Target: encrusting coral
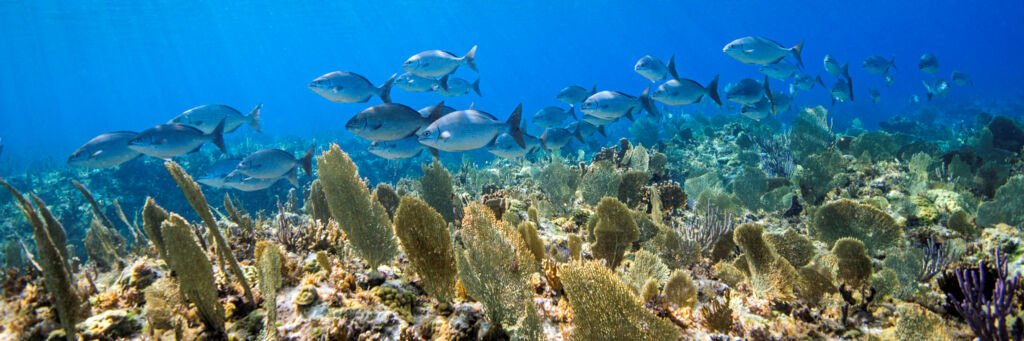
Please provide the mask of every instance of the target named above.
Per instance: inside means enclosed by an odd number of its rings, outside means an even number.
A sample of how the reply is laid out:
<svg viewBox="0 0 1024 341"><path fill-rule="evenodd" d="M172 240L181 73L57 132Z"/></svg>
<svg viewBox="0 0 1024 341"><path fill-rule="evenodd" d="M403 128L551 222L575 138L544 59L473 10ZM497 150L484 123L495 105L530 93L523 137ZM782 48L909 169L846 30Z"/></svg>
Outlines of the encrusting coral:
<svg viewBox="0 0 1024 341"><path fill-rule="evenodd" d="M621 282L611 270L598 262L592 261L573 262L568 264L562 271L562 281L568 301L574 312L572 322L574 327L570 340L677 340L680 336L679 330L668 320L655 316L645 309L637 298L625 284Z"/></svg>
<svg viewBox="0 0 1024 341"><path fill-rule="evenodd" d="M407 195L402 197L394 217L396 234L404 251L416 273L420 276L424 290L430 295L442 303L450 301L454 296L457 269L454 251L448 229L443 217L425 202L415 197Z"/></svg>

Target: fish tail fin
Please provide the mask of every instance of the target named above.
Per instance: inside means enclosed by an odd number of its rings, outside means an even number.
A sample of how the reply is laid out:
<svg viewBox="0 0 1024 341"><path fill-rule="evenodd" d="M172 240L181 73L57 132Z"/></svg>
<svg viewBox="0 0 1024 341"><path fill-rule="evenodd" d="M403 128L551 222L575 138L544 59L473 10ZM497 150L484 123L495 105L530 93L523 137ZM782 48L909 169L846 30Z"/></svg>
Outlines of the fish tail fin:
<svg viewBox="0 0 1024 341"><path fill-rule="evenodd" d="M672 55L669 62L668 66L668 70L669 72L673 78L678 80L679 78L676 68L675 59L675 55Z"/></svg>
<svg viewBox="0 0 1024 341"><path fill-rule="evenodd" d="M262 104L258 104L250 113L247 117L248 123L254 130L261 133L261 129L259 121Z"/></svg>
<svg viewBox="0 0 1024 341"><path fill-rule="evenodd" d="M826 87L821 77L819 73L816 77L817 82L823 87Z"/></svg>
<svg viewBox="0 0 1024 341"><path fill-rule="evenodd" d="M295 187L299 187L299 184L297 178L297 173L295 169L292 169L287 175L286 179Z"/></svg>
<svg viewBox="0 0 1024 341"><path fill-rule="evenodd" d="M483 97L482 96L479 86L480 80L480 78L477 78L471 85L472 88L478 95L479 96Z"/></svg>
<svg viewBox="0 0 1024 341"><path fill-rule="evenodd" d="M475 44L471 49L463 58L465 64L473 70L477 72L479 72L475 63L475 55L477 47Z"/></svg>
<svg viewBox="0 0 1024 341"><path fill-rule="evenodd" d="M300 160L301 166L306 173L308 175L312 176L312 162L313 152L315 147L311 146Z"/></svg>
<svg viewBox="0 0 1024 341"><path fill-rule="evenodd" d="M650 91L651 85L649 85L642 94L640 98L643 109L647 111L651 115L656 117L660 117L661 115L656 106L653 102L650 96Z"/></svg>
<svg viewBox="0 0 1024 341"><path fill-rule="evenodd" d="M219 148L222 152L226 154L227 150L223 138L223 133L226 119L222 119L211 134L213 138L211 142Z"/></svg>
<svg viewBox="0 0 1024 341"><path fill-rule="evenodd" d="M444 101L441 101L440 103L435 106L434 107L431 111L427 118L427 122L431 123L443 116L443 112L445 107L445 105Z"/></svg>
<svg viewBox="0 0 1024 341"><path fill-rule="evenodd" d="M570 104L570 108L569 112L570 116L571 116L577 121L579 121L579 119L575 114L574 109L574 105L572 104Z"/></svg>
<svg viewBox="0 0 1024 341"><path fill-rule="evenodd" d="M603 125L599 126L598 126L597 130L603 137L607 137L607 132L606 134L605 126Z"/></svg>
<svg viewBox="0 0 1024 341"><path fill-rule="evenodd" d="M800 43L795 46L791 48L792 53L794 57L797 61L797 65L803 70L804 66L801 55L804 45L804 41L801 41Z"/></svg>
<svg viewBox="0 0 1024 341"><path fill-rule="evenodd" d="M516 108L509 118L506 122L509 126L509 130L508 132L513 138L519 146L525 149L526 144L522 135L522 131L520 128L520 124L522 112L522 104L520 103Z"/></svg>
<svg viewBox="0 0 1024 341"><path fill-rule="evenodd" d="M722 103L718 91L719 75L716 75L710 83L709 81L707 88L709 97L711 97L715 102L717 104L721 107Z"/></svg>
<svg viewBox="0 0 1024 341"><path fill-rule="evenodd" d="M449 75L445 75L440 79L438 84L439 84L442 89L447 92L449 91L448 81L449 79Z"/></svg>
<svg viewBox="0 0 1024 341"><path fill-rule="evenodd" d="M581 130L580 125L577 125L577 126L573 134L575 138L581 142L581 143L585 143L585 142L581 133Z"/></svg>
<svg viewBox="0 0 1024 341"><path fill-rule="evenodd" d="M596 94L597 92L597 87L596 83L595 83L592 88L590 92L590 95Z"/></svg>
<svg viewBox="0 0 1024 341"><path fill-rule="evenodd" d="M393 74L378 90L378 94L382 101L386 103L391 103L390 92L397 74Z"/></svg>
<svg viewBox="0 0 1024 341"><path fill-rule="evenodd" d="M768 100L771 105L771 109L773 114L777 115L777 114L774 97L770 88L769 83L769 77L765 75L764 86L764 87L766 94Z"/></svg>

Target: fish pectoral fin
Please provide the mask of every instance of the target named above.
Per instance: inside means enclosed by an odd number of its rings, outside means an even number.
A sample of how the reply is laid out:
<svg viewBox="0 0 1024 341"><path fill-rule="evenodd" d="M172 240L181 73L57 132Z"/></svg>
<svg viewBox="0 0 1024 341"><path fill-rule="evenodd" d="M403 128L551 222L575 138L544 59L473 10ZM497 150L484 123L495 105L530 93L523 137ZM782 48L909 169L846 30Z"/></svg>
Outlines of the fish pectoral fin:
<svg viewBox="0 0 1024 341"><path fill-rule="evenodd" d="M439 138L443 139L447 139L451 137L452 135L449 131L445 131L440 134Z"/></svg>
<svg viewBox="0 0 1024 341"><path fill-rule="evenodd" d="M372 126L372 130L375 130L379 129L384 125L381 123L377 123L379 124L376 124Z"/></svg>
<svg viewBox="0 0 1024 341"><path fill-rule="evenodd" d="M751 49L746 49L744 50L743 51L743 52L748 54L753 52L755 50Z"/></svg>
<svg viewBox="0 0 1024 341"><path fill-rule="evenodd" d="M339 92L341 91L345 88L342 86L336 86L330 89L334 90L332 91Z"/></svg>
<svg viewBox="0 0 1024 341"><path fill-rule="evenodd" d="M89 158L93 158L97 157L101 155L103 151L101 150L100 150L91 154Z"/></svg>

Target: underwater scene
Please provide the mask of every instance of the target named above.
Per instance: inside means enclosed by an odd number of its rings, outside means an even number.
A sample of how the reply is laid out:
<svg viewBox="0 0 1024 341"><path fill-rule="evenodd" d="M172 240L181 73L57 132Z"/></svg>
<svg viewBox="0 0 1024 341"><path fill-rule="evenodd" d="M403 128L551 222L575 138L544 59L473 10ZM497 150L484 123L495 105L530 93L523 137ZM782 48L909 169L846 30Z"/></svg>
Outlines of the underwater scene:
<svg viewBox="0 0 1024 341"><path fill-rule="evenodd" d="M0 312L1 340L1023 340L1024 326L1024 77L1020 1L706 2L650 1L212 1L0 0Z"/></svg>

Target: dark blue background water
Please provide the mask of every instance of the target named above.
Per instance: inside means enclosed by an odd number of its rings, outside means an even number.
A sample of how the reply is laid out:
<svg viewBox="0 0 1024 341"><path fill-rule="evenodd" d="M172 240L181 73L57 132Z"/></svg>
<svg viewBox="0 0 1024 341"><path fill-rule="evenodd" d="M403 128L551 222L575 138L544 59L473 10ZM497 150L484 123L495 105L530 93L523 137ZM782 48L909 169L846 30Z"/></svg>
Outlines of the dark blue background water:
<svg viewBox="0 0 1024 341"><path fill-rule="evenodd" d="M319 97L306 87L311 79L336 69L358 72L378 85L393 73L401 73L401 63L411 55L426 49L445 49L461 55L477 44L479 75L464 67L456 75L471 81L480 75L483 98L472 95L447 100L455 107L476 106L503 118L521 101L528 116L543 106L560 104L553 95L568 84L592 85L638 95L649 82L631 70L636 60L648 53L666 60L675 53L681 74L704 83L721 73L723 85L745 77L762 78L756 66L742 65L720 51L727 42L749 34L769 37L789 46L806 39L804 58L810 74L822 73L828 85L834 80L821 69L825 52L850 63L860 101L831 108L841 117L860 117L868 124L908 110L906 103L910 94L924 95L921 79L931 79L916 68L917 60L924 51L937 54L946 80L953 69L970 72L977 86L955 89L945 101L968 101L978 98L1020 98L1024 76L1019 59L1024 50L1019 22L1024 6L1022 1L973 1L764 2L590 1L497 2L485 1L298 1L65 1L37 0L0 2L0 137L5 145L3 159L17 164L47 158L61 165L71 151L97 134L118 130L141 130L164 122L190 107L212 103L229 104L244 112L262 102L264 134L312 137L345 134L342 125L355 113L380 99L364 104L336 104ZM886 89L880 76L868 74L859 67L863 58L876 54L897 59L896 85ZM417 108L438 102L442 97L430 93L412 94L395 88L393 99ZM828 93L819 88L797 100L802 104L828 104ZM883 91L883 106L870 105L867 88L876 87Z"/></svg>

